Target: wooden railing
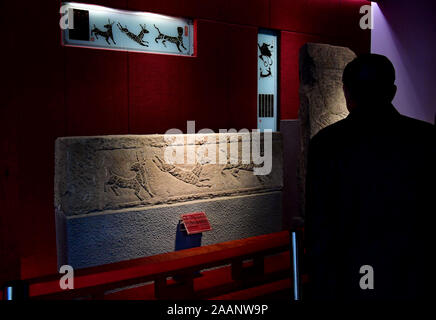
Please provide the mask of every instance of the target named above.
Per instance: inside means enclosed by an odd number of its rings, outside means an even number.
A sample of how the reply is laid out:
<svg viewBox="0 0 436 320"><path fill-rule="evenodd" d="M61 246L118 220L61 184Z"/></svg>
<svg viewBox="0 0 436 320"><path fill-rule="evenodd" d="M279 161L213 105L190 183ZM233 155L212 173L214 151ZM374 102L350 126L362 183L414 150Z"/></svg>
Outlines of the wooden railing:
<svg viewBox="0 0 436 320"><path fill-rule="evenodd" d="M276 233L184 250L90 268L77 270L74 275L74 289L62 290L59 284L60 274L34 279L28 279L31 299L185 299L246 299L271 296L281 293L283 297L291 295L291 274L289 248L289 233L285 231Z"/></svg>

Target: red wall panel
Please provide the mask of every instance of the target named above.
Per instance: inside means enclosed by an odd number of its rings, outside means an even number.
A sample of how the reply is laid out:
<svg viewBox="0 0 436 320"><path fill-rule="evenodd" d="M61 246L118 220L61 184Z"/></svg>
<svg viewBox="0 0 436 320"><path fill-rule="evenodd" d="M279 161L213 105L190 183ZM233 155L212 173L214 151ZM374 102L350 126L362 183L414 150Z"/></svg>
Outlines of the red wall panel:
<svg viewBox="0 0 436 320"><path fill-rule="evenodd" d="M21 2L1 1L1 12L19 12L22 21L33 21L38 35L29 36L28 24L16 23L15 15L6 15L0 22L3 30L7 30L3 38L8 58L4 69L8 82L3 88L5 93L1 108L2 133L0 143L2 154L6 154L0 161L1 186L5 191L5 196L0 198L0 258L14 267L17 259L21 260L21 275L27 277L56 272L56 255L53 200L54 142L57 136L138 133L163 133L170 128L185 130L187 120L196 120L196 129L245 128L251 129L256 127L257 61L257 26L281 30L280 71L280 119L295 119L298 115L298 50L306 41L322 41L346 45L359 52L369 51L369 32L360 30L358 25L360 5L368 3L363 0L187 0L90 0L85 2L99 4L115 8L148 11L198 19L198 57L185 57L60 47L59 1L40 1L34 6Z"/></svg>
<svg viewBox="0 0 436 320"><path fill-rule="evenodd" d="M17 106L15 102L15 98L18 90L17 85L17 78L14 74L14 65L11 63L5 63L2 67L2 75L4 80L2 83L2 102L0 106L0 217L0 284L6 281L20 276L20 266L19 237L16 231L18 229L16 216L20 212L18 196L19 195L18 182L18 149ZM12 34L3 33L4 36L2 45L7 49L2 52L4 61L13 61L16 48L16 41ZM12 15L5 15L0 21L0 26L1 30L6 30L7 26L13 23ZM12 8L3 1L0 4L0 12L7 12Z"/></svg>
<svg viewBox="0 0 436 320"><path fill-rule="evenodd" d="M338 33L340 21L336 18L340 8L340 0L295 0L291 1L285 0L271 0L271 27L277 29L305 33L331 35Z"/></svg>
<svg viewBox="0 0 436 320"><path fill-rule="evenodd" d="M115 51L65 47L63 49L66 61L64 82L67 119L67 135L92 135L128 133L128 97L127 64L127 53Z"/></svg>
<svg viewBox="0 0 436 320"><path fill-rule="evenodd" d="M328 35L354 35L355 37L362 32L359 27L359 22L361 15L359 12L361 6L371 4L366 0L270 0L270 27L276 29L305 33Z"/></svg>
<svg viewBox="0 0 436 320"><path fill-rule="evenodd" d="M299 34L297 33L282 31L281 36L280 65L280 119L294 119L298 118L299 100L299 50L306 42L328 42L328 40L324 40L319 36Z"/></svg>
<svg viewBox="0 0 436 320"><path fill-rule="evenodd" d="M131 53L129 56L129 95L130 113L129 117L130 125L130 132L135 134L154 133L163 133L170 128L185 128L186 126L181 118L185 106L189 107L191 91L189 77L193 75L191 74L192 64L192 58L154 54Z"/></svg>
<svg viewBox="0 0 436 320"><path fill-rule="evenodd" d="M140 11L152 12L156 13L160 13L168 15L183 17L199 17L199 5L204 1L200 0L186 0L182 1L178 0L149 0L145 1L141 0L128 0L128 6L129 10ZM207 3L211 1L206 1Z"/></svg>
<svg viewBox="0 0 436 320"><path fill-rule="evenodd" d="M132 133L162 133L171 128L177 128L186 131L186 120L196 120L196 129L208 128L216 131L221 128L255 126L257 84L256 79L256 46L257 28L239 26L200 20L198 24L198 57L169 56L156 54L141 54L133 53L129 54L129 74L130 128ZM241 117L241 113L247 116Z"/></svg>
<svg viewBox="0 0 436 320"><path fill-rule="evenodd" d="M367 0L342 0L341 3L340 9L337 14L337 17L339 29L336 35L338 44L349 47L358 54L362 53L366 53L370 51L371 33L370 29L362 30L359 23L362 16L360 13L361 6L370 4Z"/></svg>
<svg viewBox="0 0 436 320"><path fill-rule="evenodd" d="M234 23L248 25L254 25L262 27L269 27L269 1L265 0L226 0L224 1L215 1L215 5L221 9L221 16L219 20ZM211 17L212 19L215 17Z"/></svg>
<svg viewBox="0 0 436 320"><path fill-rule="evenodd" d="M186 0L182 1L178 0L151 0L147 1L137 0L128 0L129 9L134 10L160 13L177 16L189 17L201 19L207 19L238 24L253 25L265 27L269 27L269 0Z"/></svg>
<svg viewBox="0 0 436 320"><path fill-rule="evenodd" d="M233 61L237 55L237 49L232 51L232 45L237 45L232 42L227 40L226 36L238 29L237 28L221 23L199 20L197 32L198 48L198 57L196 61L194 72L196 76L192 80L195 86L192 102L193 104L189 111L190 120L196 120L196 129L208 128L215 131L221 128L227 128L228 124L228 96L229 90L228 83L229 69L232 68Z"/></svg>
<svg viewBox="0 0 436 320"><path fill-rule="evenodd" d="M336 15L340 8L340 0L306 0L304 8L305 9L303 29L298 31L309 33L327 35L333 35L337 33L339 29L339 21Z"/></svg>
<svg viewBox="0 0 436 320"><path fill-rule="evenodd" d="M229 50L225 50L222 59L222 67L227 69L227 81L229 93L227 98L229 119L229 128L233 128L240 129L245 128L250 130L257 128L257 65L258 61L257 50L257 36L258 32L257 28L247 27L245 28L233 28L233 30L229 30L228 40L231 48L232 55L227 54Z"/></svg>
<svg viewBox="0 0 436 320"><path fill-rule="evenodd" d="M305 0L272 0L270 6L270 27L274 29L294 31L300 31L304 29L304 25L309 23L305 21Z"/></svg>
<svg viewBox="0 0 436 320"><path fill-rule="evenodd" d="M29 33L29 26L25 23L17 23L16 15L12 15L7 29L12 42L5 46L13 53L8 62L12 71L5 77L13 83L13 90L7 93L12 96L4 107L15 127L16 137L10 142L15 143L16 159L12 166L10 181L13 185L8 191L15 190L17 194L10 197L16 203L5 211L2 205L0 212L11 222L7 226L15 235L17 243L10 250L18 250L22 264L20 272L24 276L49 270L56 271L56 258L53 201L54 151L55 137L65 134L64 90L62 80L64 76L64 58L59 42L59 6L57 2L43 2L33 5L7 2L4 12L19 13L21 20L37 22L36 33ZM28 265L25 261L31 261Z"/></svg>
<svg viewBox="0 0 436 320"><path fill-rule="evenodd" d="M257 66L256 49L257 29L253 28L206 21L199 21L198 28L198 61L196 72L199 77L195 80L198 97L194 99L196 106L195 120L197 120L198 128L209 128L215 131L221 128L228 128L233 127L237 129L256 125L256 116L256 99L257 89L256 74ZM242 111L237 114L236 110Z"/></svg>

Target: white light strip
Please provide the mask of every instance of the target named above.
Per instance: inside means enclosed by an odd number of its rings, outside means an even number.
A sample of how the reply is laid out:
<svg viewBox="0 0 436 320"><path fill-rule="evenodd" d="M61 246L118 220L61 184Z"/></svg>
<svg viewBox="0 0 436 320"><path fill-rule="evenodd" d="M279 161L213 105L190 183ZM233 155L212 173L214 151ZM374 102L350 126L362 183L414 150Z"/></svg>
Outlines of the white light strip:
<svg viewBox="0 0 436 320"><path fill-rule="evenodd" d="M169 16L158 14L146 12L134 11L130 11L119 9L115 9L98 5L89 4L72 2L65 2L62 4L75 9L80 9L94 11L105 12L120 13L138 16L142 16L154 19L160 19L173 20L174 18Z"/></svg>

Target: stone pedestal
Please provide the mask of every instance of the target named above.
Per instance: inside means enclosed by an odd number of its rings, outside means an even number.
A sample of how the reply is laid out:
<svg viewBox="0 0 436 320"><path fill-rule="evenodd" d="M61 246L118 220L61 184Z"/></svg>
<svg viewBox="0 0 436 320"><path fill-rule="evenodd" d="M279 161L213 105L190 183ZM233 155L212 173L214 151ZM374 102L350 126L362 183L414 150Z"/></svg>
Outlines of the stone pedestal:
<svg viewBox="0 0 436 320"><path fill-rule="evenodd" d="M281 206L283 181L282 142L280 133L273 133L271 150L260 148L262 157L268 152L272 153L272 168L268 175L254 175L263 165L249 158L247 163L243 162L244 146L252 145L253 135L244 134L174 135L171 139L162 135L139 135L59 138L56 142L55 203L59 264L69 264L76 268L87 267L157 254L174 250L177 227L181 214L199 211L205 211L214 230L204 233L202 241L204 245L248 237L281 230L282 211ZM166 161L176 154L182 155L183 163L171 163Z"/></svg>

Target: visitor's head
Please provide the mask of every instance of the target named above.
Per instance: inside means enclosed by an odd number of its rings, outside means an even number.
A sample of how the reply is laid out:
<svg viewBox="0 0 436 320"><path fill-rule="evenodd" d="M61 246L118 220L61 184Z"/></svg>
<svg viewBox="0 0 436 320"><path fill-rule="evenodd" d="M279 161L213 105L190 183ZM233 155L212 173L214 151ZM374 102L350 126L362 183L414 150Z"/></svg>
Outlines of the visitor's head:
<svg viewBox="0 0 436 320"><path fill-rule="evenodd" d="M387 103L391 103L395 95L397 88L394 83L395 81L395 70L390 60L386 56L375 54L364 54L356 58L345 67L342 78L345 96L348 110L350 111L358 107L368 107L379 104Z"/></svg>

